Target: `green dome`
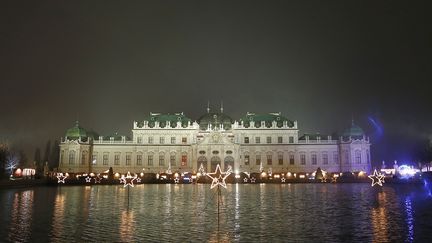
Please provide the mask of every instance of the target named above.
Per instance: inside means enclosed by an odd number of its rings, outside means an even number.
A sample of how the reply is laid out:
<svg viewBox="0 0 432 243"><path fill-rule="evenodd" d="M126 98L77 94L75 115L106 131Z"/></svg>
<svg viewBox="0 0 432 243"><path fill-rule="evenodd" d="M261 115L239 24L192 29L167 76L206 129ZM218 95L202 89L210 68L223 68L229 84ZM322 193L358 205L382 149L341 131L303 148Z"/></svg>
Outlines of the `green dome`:
<svg viewBox="0 0 432 243"><path fill-rule="evenodd" d="M343 136L348 137L362 137L364 136L364 132L363 129L353 123L352 123L351 127L345 130L343 134Z"/></svg>
<svg viewBox="0 0 432 243"><path fill-rule="evenodd" d="M197 121L201 130L207 130L210 123L211 130L212 129L218 129L221 125L222 124L224 130L230 130L232 126L233 120L231 117L223 113L219 112L208 112L200 117Z"/></svg>
<svg viewBox="0 0 432 243"><path fill-rule="evenodd" d="M79 126L79 122L77 120L75 126L67 130L66 133L65 137L68 139L77 139L81 137L81 138L85 138L87 137L87 133L86 130Z"/></svg>

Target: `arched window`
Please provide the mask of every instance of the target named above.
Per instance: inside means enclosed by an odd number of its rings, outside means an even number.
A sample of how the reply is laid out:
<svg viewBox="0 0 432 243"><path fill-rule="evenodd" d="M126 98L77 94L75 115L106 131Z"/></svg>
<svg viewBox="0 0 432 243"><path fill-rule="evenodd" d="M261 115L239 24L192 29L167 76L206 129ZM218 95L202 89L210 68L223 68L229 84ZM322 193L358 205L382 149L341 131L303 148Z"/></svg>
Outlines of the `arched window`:
<svg viewBox="0 0 432 243"><path fill-rule="evenodd" d="M69 151L69 163L70 165L74 164L75 160L75 151L71 150L73 151Z"/></svg>

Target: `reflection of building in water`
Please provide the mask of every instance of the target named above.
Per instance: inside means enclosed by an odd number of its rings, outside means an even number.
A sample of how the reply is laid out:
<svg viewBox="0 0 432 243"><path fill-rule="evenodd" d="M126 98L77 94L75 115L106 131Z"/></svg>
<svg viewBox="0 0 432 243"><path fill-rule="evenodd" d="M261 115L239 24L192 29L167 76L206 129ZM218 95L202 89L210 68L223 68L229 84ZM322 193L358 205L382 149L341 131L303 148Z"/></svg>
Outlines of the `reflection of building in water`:
<svg viewBox="0 0 432 243"><path fill-rule="evenodd" d="M31 234L31 228L32 218L36 216L33 214L34 190L25 190L27 191L17 192L14 194L13 205L11 215L11 225L16 226L10 228L9 233L9 241L29 241Z"/></svg>
<svg viewBox="0 0 432 243"><path fill-rule="evenodd" d="M389 225L388 218L387 220L388 213L386 208L387 204L386 192L382 192L378 193L378 201L379 205L378 208L373 208L371 218L372 218L373 234L373 242L389 242L389 234L388 236L389 228L388 230Z"/></svg>
<svg viewBox="0 0 432 243"><path fill-rule="evenodd" d="M282 172L313 172L319 167L329 172L345 172L370 171L370 144L362 129L354 123L340 135L300 134L297 122L288 119L280 113L257 114L253 113L246 113L244 117L234 120L221 110L213 112L208 108L206 113L194 121L182 113L168 114L151 113L145 120L133 122L132 138L115 134L107 136L101 136L92 131L88 131L79 126L78 121L75 126L67 130L65 138L60 143L60 171L67 172L105 172L110 166L115 171L123 173L128 171L141 172L144 168L145 172L165 172L171 165L172 171L189 172L197 172L202 164L205 171L213 171L218 163L224 171L230 164L236 171L259 172L261 163L266 171L270 169L275 173Z"/></svg>

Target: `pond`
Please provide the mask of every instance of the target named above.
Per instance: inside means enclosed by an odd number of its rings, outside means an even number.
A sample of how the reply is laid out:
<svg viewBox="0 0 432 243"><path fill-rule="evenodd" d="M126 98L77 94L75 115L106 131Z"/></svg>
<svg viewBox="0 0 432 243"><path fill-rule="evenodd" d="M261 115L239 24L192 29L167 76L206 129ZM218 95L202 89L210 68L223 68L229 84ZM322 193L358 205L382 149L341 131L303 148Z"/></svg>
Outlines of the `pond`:
<svg viewBox="0 0 432 243"><path fill-rule="evenodd" d="M397 242L428 241L432 227L432 199L422 185L388 185L372 188L369 183L335 184L325 183L321 184L230 184L221 189L219 198L216 188L211 190L209 184L142 184L129 189L119 185L111 185L38 187L22 189L0 189L0 218L1 222L0 235L1 241L75 242L80 241L136 242L151 241L195 242L199 241L214 242L227 241L250 242L273 242L302 241L337 242L357 241L368 242Z"/></svg>

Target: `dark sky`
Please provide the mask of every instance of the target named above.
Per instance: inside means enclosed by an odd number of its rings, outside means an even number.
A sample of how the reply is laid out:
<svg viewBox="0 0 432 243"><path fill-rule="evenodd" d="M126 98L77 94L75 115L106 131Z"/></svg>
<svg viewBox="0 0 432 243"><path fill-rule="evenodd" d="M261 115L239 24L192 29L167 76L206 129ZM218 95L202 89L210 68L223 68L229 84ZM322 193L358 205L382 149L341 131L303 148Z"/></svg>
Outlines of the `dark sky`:
<svg viewBox="0 0 432 243"><path fill-rule="evenodd" d="M78 117L82 126L106 135L117 131L129 136L133 120L140 120L151 112L184 112L195 120L204 112L208 99L216 106L223 99L225 112L237 119L247 112L281 112L292 120L298 120L301 132L323 133L340 132L351 124L351 117L373 137L373 161L413 159L418 144L432 134L431 64L432 50L431 6L425 2L407 1L148 1L14 1L0 2L0 80L1 88L0 139L8 140L26 151L31 159L36 147L43 148L47 140L59 139ZM371 123L369 117L380 123L384 132L380 135Z"/></svg>

